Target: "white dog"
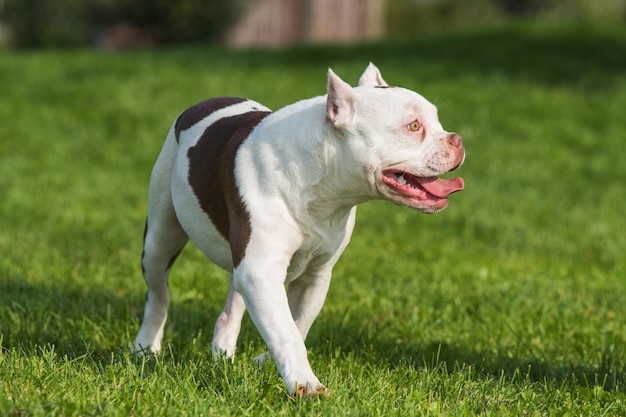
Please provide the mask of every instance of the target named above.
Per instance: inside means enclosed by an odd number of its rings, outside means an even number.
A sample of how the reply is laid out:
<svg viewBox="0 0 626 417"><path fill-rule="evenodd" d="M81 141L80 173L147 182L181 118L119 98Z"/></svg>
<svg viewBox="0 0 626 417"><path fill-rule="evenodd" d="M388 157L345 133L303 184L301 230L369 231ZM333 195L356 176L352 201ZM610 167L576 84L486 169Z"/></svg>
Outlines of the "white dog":
<svg viewBox="0 0 626 417"><path fill-rule="evenodd" d="M154 167L151 178L142 267L148 290L143 322L133 345L133 351L159 352L169 303L168 274L175 259L189 239L212 261L230 273L230 288L225 308L217 319L212 345L213 352L230 358L234 356L241 320L246 308L264 340L290 392L295 395L311 395L327 392L310 366L304 341L311 325L321 309L330 283L332 268L349 242L355 220L355 205L373 199L383 199L427 213L439 212L447 206L449 194L464 189L462 178L442 179L437 177L460 166L465 156L461 135L445 131L439 122L436 107L414 91L388 85L374 65L370 64L359 80L359 87L352 88L329 69L326 95L297 102L274 112L252 100L228 97L213 98L187 109L175 121Z"/></svg>

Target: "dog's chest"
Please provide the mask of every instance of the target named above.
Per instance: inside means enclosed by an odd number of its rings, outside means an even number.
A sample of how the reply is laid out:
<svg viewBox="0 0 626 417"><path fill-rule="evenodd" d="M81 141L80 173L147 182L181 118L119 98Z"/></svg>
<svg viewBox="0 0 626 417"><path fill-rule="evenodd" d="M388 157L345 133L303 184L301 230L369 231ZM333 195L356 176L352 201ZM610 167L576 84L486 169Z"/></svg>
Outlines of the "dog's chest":
<svg viewBox="0 0 626 417"><path fill-rule="evenodd" d="M328 247L324 248L324 247L313 248L305 246L297 251L292 257L288 268L286 282L290 282L299 277L306 271L310 271L316 269L318 265L322 265L330 259L332 248Z"/></svg>
<svg viewBox="0 0 626 417"><path fill-rule="evenodd" d="M316 223L305 233L302 245L294 254L291 259L288 269L286 282L289 282L299 277L304 273L314 273L324 268L333 266L347 245L351 236L353 230L356 212L356 208L353 207L332 222L327 219Z"/></svg>

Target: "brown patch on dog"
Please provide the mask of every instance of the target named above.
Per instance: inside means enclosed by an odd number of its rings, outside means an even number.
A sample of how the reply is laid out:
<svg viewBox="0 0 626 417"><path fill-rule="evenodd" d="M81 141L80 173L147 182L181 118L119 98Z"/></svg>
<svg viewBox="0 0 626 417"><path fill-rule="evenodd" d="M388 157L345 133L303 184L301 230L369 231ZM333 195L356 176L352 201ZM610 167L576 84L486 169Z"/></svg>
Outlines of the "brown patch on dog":
<svg viewBox="0 0 626 417"><path fill-rule="evenodd" d="M221 235L230 243L233 260L233 267L237 267L242 259L251 234L249 214L238 192L234 175L234 161L237 150L258 123L271 112L265 111L253 111L246 113L223 118L208 126L196 144L188 150L189 166L188 181L202 208ZM212 103L209 99L204 105L215 109L217 103Z"/></svg>
<svg viewBox="0 0 626 417"><path fill-rule="evenodd" d="M178 143L180 132L191 127L214 112L223 108L240 103L247 100L246 98L230 97L215 97L201 102L185 110L177 119L175 123L175 134L176 140Z"/></svg>

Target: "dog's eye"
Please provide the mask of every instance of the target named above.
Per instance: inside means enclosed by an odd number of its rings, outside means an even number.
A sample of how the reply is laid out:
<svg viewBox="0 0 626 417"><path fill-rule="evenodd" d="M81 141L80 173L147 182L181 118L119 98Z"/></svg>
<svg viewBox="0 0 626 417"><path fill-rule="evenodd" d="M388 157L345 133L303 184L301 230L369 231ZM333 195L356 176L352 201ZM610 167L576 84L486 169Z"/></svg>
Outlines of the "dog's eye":
<svg viewBox="0 0 626 417"><path fill-rule="evenodd" d="M419 130L421 126L420 122L417 120L415 120L408 125L409 130L415 132Z"/></svg>

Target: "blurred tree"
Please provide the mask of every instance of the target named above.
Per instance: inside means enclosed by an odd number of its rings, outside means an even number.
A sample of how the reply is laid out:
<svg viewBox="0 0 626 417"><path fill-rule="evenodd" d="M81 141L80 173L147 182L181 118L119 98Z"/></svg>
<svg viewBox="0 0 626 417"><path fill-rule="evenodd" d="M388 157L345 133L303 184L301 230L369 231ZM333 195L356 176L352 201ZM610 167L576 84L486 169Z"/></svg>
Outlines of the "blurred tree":
<svg viewBox="0 0 626 417"><path fill-rule="evenodd" d="M216 40L234 23L239 14L251 0L28 0L4 0L6 25L9 29L10 41L16 47L83 46L96 44L108 47ZM389 35L411 35L427 30L445 27L454 27L491 22L517 16L586 19L626 19L626 0L385 0L386 14L386 25Z"/></svg>
<svg viewBox="0 0 626 417"><path fill-rule="evenodd" d="M387 26L389 30L389 35L411 35L428 30L444 27L457 27L485 23L518 17L573 19L581 20L588 19L624 19L626 15L626 0L475 0L471 1L463 0L387 0Z"/></svg>
<svg viewBox="0 0 626 417"><path fill-rule="evenodd" d="M245 5L245 0L222 0L218 1L196 0L179 0L175 2L166 2L168 6L167 10L168 20L166 26L170 39L177 41L190 41L200 39L216 39L227 29L232 25Z"/></svg>
<svg viewBox="0 0 626 417"><path fill-rule="evenodd" d="M168 43L186 41L215 40L235 20L246 0L94 0L89 2L82 0L6 0L6 19L11 31L12 44L19 47L77 46L89 45L99 41L109 30L113 30L120 25L133 29L126 32L131 36L140 36L149 38L152 43Z"/></svg>
<svg viewBox="0 0 626 417"><path fill-rule="evenodd" d="M491 0L475 0L471 1L463 0L387 0L387 26L391 35L408 35L444 27L456 27L471 24L482 23L497 19L502 15L500 8Z"/></svg>
<svg viewBox="0 0 626 417"><path fill-rule="evenodd" d="M83 43L88 36L89 32L88 22L83 19L86 9L84 2L73 0L8 0L6 6L6 18L12 34L12 41L16 46L23 47L75 45Z"/></svg>

